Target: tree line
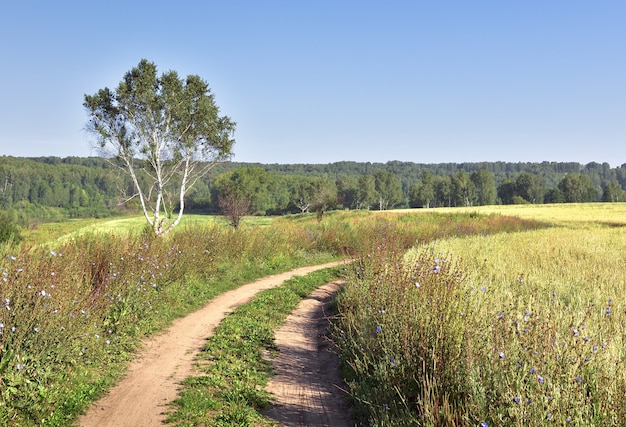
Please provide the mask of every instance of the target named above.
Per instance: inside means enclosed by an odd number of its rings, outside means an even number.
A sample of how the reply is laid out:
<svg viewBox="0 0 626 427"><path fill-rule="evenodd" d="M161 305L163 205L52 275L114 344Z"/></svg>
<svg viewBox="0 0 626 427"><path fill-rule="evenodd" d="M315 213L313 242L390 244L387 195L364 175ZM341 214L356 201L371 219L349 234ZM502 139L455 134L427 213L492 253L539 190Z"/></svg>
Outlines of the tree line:
<svg viewBox="0 0 626 427"><path fill-rule="evenodd" d="M612 169L608 163L518 163L496 162L429 164L393 161L385 163L340 162L328 164L270 164L227 162L217 164L210 174L202 178L186 196L186 206L194 212L220 213L237 203L246 214L269 215L314 211L320 214L329 209L386 209L412 207L474 206L496 204L593 202L598 201L617 202L626 200L626 164ZM22 224L34 218L53 219L58 216L83 217L99 217L112 215L119 211L138 209L138 201L133 199L132 182L107 159L96 157L50 157L24 158L1 156L0 161L0 207L6 212L11 212ZM172 199L169 206L175 212L178 201ZM177 185L174 179L170 185Z"/></svg>

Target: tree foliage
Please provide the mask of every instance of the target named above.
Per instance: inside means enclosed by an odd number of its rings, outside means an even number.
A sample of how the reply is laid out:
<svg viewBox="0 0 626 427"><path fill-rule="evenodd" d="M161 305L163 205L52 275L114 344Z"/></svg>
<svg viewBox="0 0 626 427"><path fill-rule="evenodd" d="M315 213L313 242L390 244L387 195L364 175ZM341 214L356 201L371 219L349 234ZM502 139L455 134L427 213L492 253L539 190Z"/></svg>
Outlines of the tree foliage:
<svg viewBox="0 0 626 427"><path fill-rule="evenodd" d="M381 170L376 173L374 177L379 206L379 210L387 210L402 202L403 198L402 186L396 175L391 172L385 170Z"/></svg>
<svg viewBox="0 0 626 427"><path fill-rule="evenodd" d="M190 75L182 80L175 71L169 71L158 76L155 64L143 59L136 67L127 72L115 91L105 87L93 95L85 95L84 104L90 117L86 130L95 137L104 156L117 160L119 165L131 178L135 192L132 196L138 198L145 217L156 236L165 234L178 224L183 214L186 194L201 177L205 176L216 162L227 159L231 154L235 124L228 116L219 116L219 110L207 83L198 76ZM167 223L166 219L178 204L178 214L173 221Z"/></svg>
<svg viewBox="0 0 626 427"><path fill-rule="evenodd" d="M472 205L526 203L563 203L582 199L568 190L579 185L581 179L586 181L583 201L625 201L626 165L610 169L607 164L592 163L588 165L564 163L475 163L426 165L407 162L371 163L341 162L329 164L304 164L294 165L217 162L207 176L199 178L187 195L184 206L197 212L220 212L218 196L221 183L225 177L231 177L248 189L252 198L250 213L256 215L274 215L314 211L317 180L324 179L333 193L328 205L344 209L380 209L375 174L382 170L394 175L401 191L401 199L392 207L438 207L464 205L464 196L458 197L459 171L465 171L474 187L468 198ZM67 217L102 217L128 211L142 211L133 182L128 174L120 173L118 162L100 157L54 157L20 158L0 156L0 208L9 212L19 226L28 227L42 221L60 220ZM142 185L149 185L148 174L138 173ZM493 201L490 194L492 180L497 189L497 197ZM178 201L173 199L173 211L178 209ZM174 176L170 187L179 182L179 178Z"/></svg>

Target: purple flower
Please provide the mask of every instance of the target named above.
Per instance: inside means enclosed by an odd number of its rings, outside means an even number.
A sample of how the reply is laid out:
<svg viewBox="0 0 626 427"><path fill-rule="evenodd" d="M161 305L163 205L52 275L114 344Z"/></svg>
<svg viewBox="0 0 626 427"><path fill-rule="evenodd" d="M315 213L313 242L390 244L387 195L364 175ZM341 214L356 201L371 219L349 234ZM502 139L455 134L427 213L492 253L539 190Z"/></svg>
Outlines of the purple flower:
<svg viewBox="0 0 626 427"><path fill-rule="evenodd" d="M517 404L521 403L520 402L520 398L516 396L513 398L513 402Z"/></svg>
<svg viewBox="0 0 626 427"><path fill-rule="evenodd" d="M480 422L480 427L488 427L488 423L484 421Z"/></svg>
<svg viewBox="0 0 626 427"><path fill-rule="evenodd" d="M537 375L537 379L539 383L540 384L544 384L544 381L545 383L544 377L540 376L542 375Z"/></svg>
<svg viewBox="0 0 626 427"><path fill-rule="evenodd" d="M504 359L505 358L505 354L504 352L500 352L499 355L500 359Z"/></svg>
<svg viewBox="0 0 626 427"><path fill-rule="evenodd" d="M380 334L382 332L382 328L379 324L379 326L377 326L375 330L376 334Z"/></svg>

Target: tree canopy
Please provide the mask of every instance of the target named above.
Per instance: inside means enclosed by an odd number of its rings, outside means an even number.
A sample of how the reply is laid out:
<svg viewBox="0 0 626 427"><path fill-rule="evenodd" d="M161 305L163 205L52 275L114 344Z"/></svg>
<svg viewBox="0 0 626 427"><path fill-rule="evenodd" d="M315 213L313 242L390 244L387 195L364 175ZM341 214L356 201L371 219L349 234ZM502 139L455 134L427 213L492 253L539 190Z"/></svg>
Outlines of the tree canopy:
<svg viewBox="0 0 626 427"><path fill-rule="evenodd" d="M84 105L90 117L86 128L95 138L104 156L114 160L131 178L134 188L131 198L138 197L145 217L155 235L163 235L179 223L184 211L186 193L192 188L198 179L206 175L215 163L229 158L234 142L235 123L228 116L221 116L208 84L197 75L190 75L182 80L175 71L169 71L158 76L155 64L144 59L127 73L114 91L106 87L93 95L84 95ZM178 213L173 221L166 221L177 204Z"/></svg>

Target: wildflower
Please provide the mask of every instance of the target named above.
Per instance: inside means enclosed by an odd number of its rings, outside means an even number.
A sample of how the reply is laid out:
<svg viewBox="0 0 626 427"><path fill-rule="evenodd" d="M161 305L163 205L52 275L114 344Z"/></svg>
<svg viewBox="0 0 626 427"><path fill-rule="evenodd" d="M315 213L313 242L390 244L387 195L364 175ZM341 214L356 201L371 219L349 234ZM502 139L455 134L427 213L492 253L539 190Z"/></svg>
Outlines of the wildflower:
<svg viewBox="0 0 626 427"><path fill-rule="evenodd" d="M544 384L545 380L541 375L537 375L537 379L539 384Z"/></svg>
<svg viewBox="0 0 626 427"><path fill-rule="evenodd" d="M23 365L21 364L17 364L16 369L19 371L23 369Z"/></svg>
<svg viewBox="0 0 626 427"><path fill-rule="evenodd" d="M531 374L534 374L536 372L535 368L531 368L530 371Z"/></svg>
<svg viewBox="0 0 626 427"><path fill-rule="evenodd" d="M41 294L41 296L45 297L46 295L46 291L44 290L42 290L40 294Z"/></svg>
<svg viewBox="0 0 626 427"><path fill-rule="evenodd" d="M552 415L549 411L546 415L546 419L551 419L552 417Z"/></svg>
<svg viewBox="0 0 626 427"><path fill-rule="evenodd" d="M608 317L611 313L611 309L610 306L608 306L605 311L605 312Z"/></svg>
<svg viewBox="0 0 626 427"><path fill-rule="evenodd" d="M484 286L479 289L483 292L487 291L486 290L486 289Z"/></svg>
<svg viewBox="0 0 626 427"><path fill-rule="evenodd" d="M480 423L480 427L488 427L488 423L484 421L481 421Z"/></svg>
<svg viewBox="0 0 626 427"><path fill-rule="evenodd" d="M34 327L34 332L38 333L39 332L39 328L38 327Z"/></svg>
<svg viewBox="0 0 626 427"><path fill-rule="evenodd" d="M578 334L579 336L579 332L577 328L573 328L572 331L573 335L577 336Z"/></svg>
<svg viewBox="0 0 626 427"><path fill-rule="evenodd" d="M570 423L572 421L571 418L572 417L567 417L566 419L566 423Z"/></svg>
<svg viewBox="0 0 626 427"><path fill-rule="evenodd" d="M380 334L382 332L382 328L379 324L379 326L377 326L375 330L376 334Z"/></svg>
<svg viewBox="0 0 626 427"><path fill-rule="evenodd" d="M57 253L56 252L51 250L50 253L51 255L56 257L57 255Z"/></svg>
<svg viewBox="0 0 626 427"><path fill-rule="evenodd" d="M110 344L110 340L106 339L108 340L105 341L108 346Z"/></svg>
<svg viewBox="0 0 626 427"><path fill-rule="evenodd" d="M505 354L504 352L500 352L499 355L500 359L504 359L505 358Z"/></svg>
<svg viewBox="0 0 626 427"><path fill-rule="evenodd" d="M521 403L520 402L520 398L516 396L513 398L513 402L517 404Z"/></svg>
<svg viewBox="0 0 626 427"><path fill-rule="evenodd" d="M577 377L576 380L578 383L579 384L583 383L582 382L582 378L581 377Z"/></svg>

